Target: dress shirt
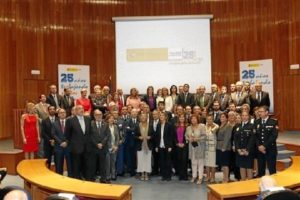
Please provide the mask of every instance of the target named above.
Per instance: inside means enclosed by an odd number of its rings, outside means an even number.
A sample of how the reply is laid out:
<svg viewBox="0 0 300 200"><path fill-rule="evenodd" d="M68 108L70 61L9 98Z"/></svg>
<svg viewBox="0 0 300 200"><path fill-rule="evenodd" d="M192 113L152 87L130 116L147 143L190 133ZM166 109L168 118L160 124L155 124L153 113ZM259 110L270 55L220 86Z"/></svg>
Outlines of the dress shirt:
<svg viewBox="0 0 300 200"><path fill-rule="evenodd" d="M161 124L161 132L160 145L159 144L160 148L165 148L164 139L164 128L165 124Z"/></svg>

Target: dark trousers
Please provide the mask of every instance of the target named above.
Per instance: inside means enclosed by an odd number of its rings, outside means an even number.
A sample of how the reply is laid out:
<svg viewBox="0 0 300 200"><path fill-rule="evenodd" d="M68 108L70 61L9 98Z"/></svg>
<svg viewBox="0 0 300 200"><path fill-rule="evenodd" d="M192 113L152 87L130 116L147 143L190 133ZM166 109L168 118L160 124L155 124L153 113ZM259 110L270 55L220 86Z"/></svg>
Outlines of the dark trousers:
<svg viewBox="0 0 300 200"><path fill-rule="evenodd" d="M179 179L186 179L188 178L187 171L187 148L186 146L182 148L178 147L176 147L176 154L177 158L176 161L177 165L176 165L177 167L176 172L178 173Z"/></svg>
<svg viewBox="0 0 300 200"><path fill-rule="evenodd" d="M277 149L275 148L271 149L266 149L266 154L264 154L260 152L259 151L257 156L258 164L258 176L261 177L265 175L266 165L267 163L268 169L270 174L275 174L276 172L276 167Z"/></svg>
<svg viewBox="0 0 300 200"><path fill-rule="evenodd" d="M152 174L154 175L159 174L159 152L156 152L154 149L152 152L153 161L152 170Z"/></svg>
<svg viewBox="0 0 300 200"><path fill-rule="evenodd" d="M135 175L136 163L136 149L134 145L132 145L126 144L125 147L125 155L127 170L128 174L129 172L131 176Z"/></svg>
<svg viewBox="0 0 300 200"><path fill-rule="evenodd" d="M117 154L116 167L116 172L119 176L120 175L124 174L124 156L125 150L124 145L123 143L119 145L118 148Z"/></svg>
<svg viewBox="0 0 300 200"><path fill-rule="evenodd" d="M48 143L50 142L44 141L44 158L46 158L47 159L46 164L48 168L50 168L52 159L52 155L54 155L54 147L50 145L52 144Z"/></svg>
<svg viewBox="0 0 300 200"><path fill-rule="evenodd" d="M163 179L170 179L171 177L171 153L170 151L169 153L167 148L159 148L160 164L161 175Z"/></svg>
<svg viewBox="0 0 300 200"><path fill-rule="evenodd" d="M90 172L88 172L90 170L90 163L92 159L93 155L92 156L91 152L89 156L88 153L81 152L83 153L77 153L73 152L71 153L72 167L72 172L73 178L80 179L84 178L83 177L87 179L90 179L90 175L89 174ZM89 159L90 157L90 161Z"/></svg>
<svg viewBox="0 0 300 200"><path fill-rule="evenodd" d="M105 181L106 179L106 158L107 150L101 150L101 151L97 153L97 155L98 159L97 157L98 169L96 171L98 170L100 174L100 181Z"/></svg>
<svg viewBox="0 0 300 200"><path fill-rule="evenodd" d="M66 160L67 169L68 175L68 177L72 177L72 171L71 166L72 168L71 160L71 156L69 150L64 148L59 148L61 149L55 150L55 166L56 172L62 175L63 173L64 164L64 160Z"/></svg>

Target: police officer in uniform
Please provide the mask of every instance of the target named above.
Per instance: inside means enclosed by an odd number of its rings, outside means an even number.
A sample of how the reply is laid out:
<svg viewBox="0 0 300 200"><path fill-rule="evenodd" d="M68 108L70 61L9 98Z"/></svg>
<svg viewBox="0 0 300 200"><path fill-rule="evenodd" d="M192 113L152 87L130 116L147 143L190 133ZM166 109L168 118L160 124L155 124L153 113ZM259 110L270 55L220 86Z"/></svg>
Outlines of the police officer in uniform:
<svg viewBox="0 0 300 200"><path fill-rule="evenodd" d="M241 180L252 179L253 177L254 154L255 150L255 142L254 129L254 125L250 123L249 113L247 112L243 112L242 115L242 123L234 128L234 138L236 153L236 165L240 168Z"/></svg>
<svg viewBox="0 0 300 200"><path fill-rule="evenodd" d="M264 106L261 106L258 111L259 113L260 119L256 120L255 124L256 138L256 143L258 150L258 176L261 177L265 175L266 164L267 162L269 173L272 174L276 173L276 166L277 150L276 141L278 134L278 124L277 120L273 119L268 116L268 107Z"/></svg>

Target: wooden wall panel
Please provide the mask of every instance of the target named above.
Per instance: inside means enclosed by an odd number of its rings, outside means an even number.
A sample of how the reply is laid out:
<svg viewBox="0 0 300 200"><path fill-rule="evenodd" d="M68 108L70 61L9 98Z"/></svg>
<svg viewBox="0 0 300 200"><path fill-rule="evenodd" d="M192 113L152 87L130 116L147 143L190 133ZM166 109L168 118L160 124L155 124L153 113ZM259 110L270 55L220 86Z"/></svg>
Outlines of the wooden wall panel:
<svg viewBox="0 0 300 200"><path fill-rule="evenodd" d="M185 15L194 14L213 14L214 18L211 22L212 64L213 71L212 78L215 83L228 85L239 78L239 61L257 59L272 58L274 63L275 103L275 113L280 121L281 129L300 129L295 120L300 118L300 111L295 100L287 102L285 96L290 95L298 88L298 81L288 81L300 77L300 70L292 71L288 69L290 64L300 63L300 0L225 0L221 1L205 0L170 0L166 1L154 0L83 0L65 1L45 0L41 1L33 0L0 0L0 73L6 75L0 79L1 87L0 110L0 138L9 137L12 133L13 127L7 126L12 118L12 108L24 108L24 103L40 94L45 93L49 84L57 82L57 65L61 63L74 64L87 64L91 66L91 84L107 85L110 77L115 84L115 41L114 24L111 19L115 16ZM41 75L35 76L29 72L33 69L41 70ZM286 110L287 103L291 110Z"/></svg>

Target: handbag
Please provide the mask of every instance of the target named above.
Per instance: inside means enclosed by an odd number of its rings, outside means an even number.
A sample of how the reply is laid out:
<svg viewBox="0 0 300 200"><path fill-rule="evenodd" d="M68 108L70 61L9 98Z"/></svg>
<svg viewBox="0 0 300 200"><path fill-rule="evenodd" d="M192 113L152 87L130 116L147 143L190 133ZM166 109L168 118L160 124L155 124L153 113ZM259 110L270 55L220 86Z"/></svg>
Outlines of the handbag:
<svg viewBox="0 0 300 200"><path fill-rule="evenodd" d="M191 142L191 144L194 148L198 146L198 142L193 141L195 142Z"/></svg>

